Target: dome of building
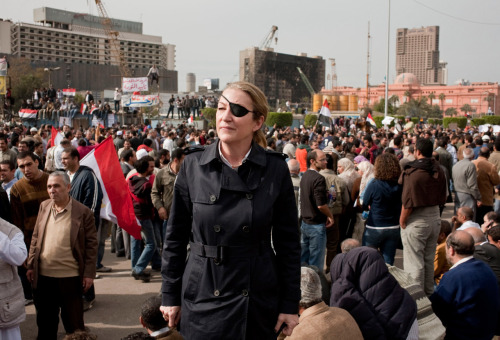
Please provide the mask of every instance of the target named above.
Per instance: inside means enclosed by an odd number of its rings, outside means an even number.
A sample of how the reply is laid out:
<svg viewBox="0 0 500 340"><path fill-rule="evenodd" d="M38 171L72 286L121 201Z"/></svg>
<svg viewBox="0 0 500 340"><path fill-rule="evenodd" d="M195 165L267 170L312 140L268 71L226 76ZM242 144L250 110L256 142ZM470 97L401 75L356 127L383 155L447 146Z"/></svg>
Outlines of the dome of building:
<svg viewBox="0 0 500 340"><path fill-rule="evenodd" d="M395 84L402 84L418 86L420 85L420 83L415 75L411 73L402 73L397 76L395 80Z"/></svg>

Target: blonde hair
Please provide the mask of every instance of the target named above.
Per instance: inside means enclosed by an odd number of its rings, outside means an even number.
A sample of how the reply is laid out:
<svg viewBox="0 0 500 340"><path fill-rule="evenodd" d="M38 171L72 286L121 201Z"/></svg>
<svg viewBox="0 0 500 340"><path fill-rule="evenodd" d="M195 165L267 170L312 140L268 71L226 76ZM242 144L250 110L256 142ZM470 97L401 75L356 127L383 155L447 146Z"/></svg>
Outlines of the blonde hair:
<svg viewBox="0 0 500 340"><path fill-rule="evenodd" d="M252 100L253 110L252 108L253 119L256 120L263 115L265 123L269 110L267 99L265 95L258 87L253 84L242 81L229 83L226 89L238 89L248 94ZM255 142L264 148L267 148L267 142L262 128L254 132L253 141Z"/></svg>

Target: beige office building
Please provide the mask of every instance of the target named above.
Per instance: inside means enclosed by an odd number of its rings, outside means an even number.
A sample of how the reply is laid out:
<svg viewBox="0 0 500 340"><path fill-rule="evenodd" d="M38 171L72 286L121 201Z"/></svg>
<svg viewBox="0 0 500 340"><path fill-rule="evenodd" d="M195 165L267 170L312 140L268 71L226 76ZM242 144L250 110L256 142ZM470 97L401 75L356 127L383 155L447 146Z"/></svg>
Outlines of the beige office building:
<svg viewBox="0 0 500 340"><path fill-rule="evenodd" d="M427 26L429 27L415 28L413 29L401 28L397 30L396 39L396 69L397 75L408 73L414 74L422 85L445 85L447 82L446 62L440 60L439 43L439 26Z"/></svg>

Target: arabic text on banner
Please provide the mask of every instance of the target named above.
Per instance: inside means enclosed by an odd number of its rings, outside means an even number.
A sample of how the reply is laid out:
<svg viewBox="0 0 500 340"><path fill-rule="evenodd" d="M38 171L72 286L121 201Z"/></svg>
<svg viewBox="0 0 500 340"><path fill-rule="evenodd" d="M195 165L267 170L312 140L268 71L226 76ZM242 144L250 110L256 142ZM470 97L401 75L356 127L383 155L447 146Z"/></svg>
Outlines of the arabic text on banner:
<svg viewBox="0 0 500 340"><path fill-rule="evenodd" d="M123 92L147 91L148 91L148 78L146 77L138 77L136 78L122 78L122 86Z"/></svg>

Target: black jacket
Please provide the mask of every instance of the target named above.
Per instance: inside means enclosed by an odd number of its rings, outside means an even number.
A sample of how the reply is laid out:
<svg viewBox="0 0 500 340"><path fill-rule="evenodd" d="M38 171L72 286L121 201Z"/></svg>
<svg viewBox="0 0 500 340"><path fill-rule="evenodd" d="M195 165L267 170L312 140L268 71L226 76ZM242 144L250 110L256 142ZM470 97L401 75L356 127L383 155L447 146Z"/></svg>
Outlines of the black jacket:
<svg viewBox="0 0 500 340"><path fill-rule="evenodd" d="M389 272L384 260L377 250L367 247L358 247L345 254L340 254L335 257L332 263L330 272L332 281L330 306L346 309L356 321L362 332L364 339L375 339L379 340L394 339L405 340L416 317L417 308L414 301L407 291L403 289Z"/></svg>
<svg viewBox="0 0 500 340"><path fill-rule="evenodd" d="M246 161L235 171L223 164L218 153L218 144L214 143L199 151L186 156L175 183L173 203L166 233L162 265L162 305L167 306L182 306L180 331L185 339L275 339L274 328L279 313L297 314L300 297L300 247L294 191L287 166L280 153L266 151L255 143ZM190 256L186 264L186 247L191 240ZM272 235L273 250L270 245Z"/></svg>
<svg viewBox="0 0 500 340"><path fill-rule="evenodd" d="M99 182L92 169L86 166L80 166L76 173L74 175L71 183L70 196L90 209L94 214L96 228L98 228L100 219L100 212L103 196L103 192Z"/></svg>

